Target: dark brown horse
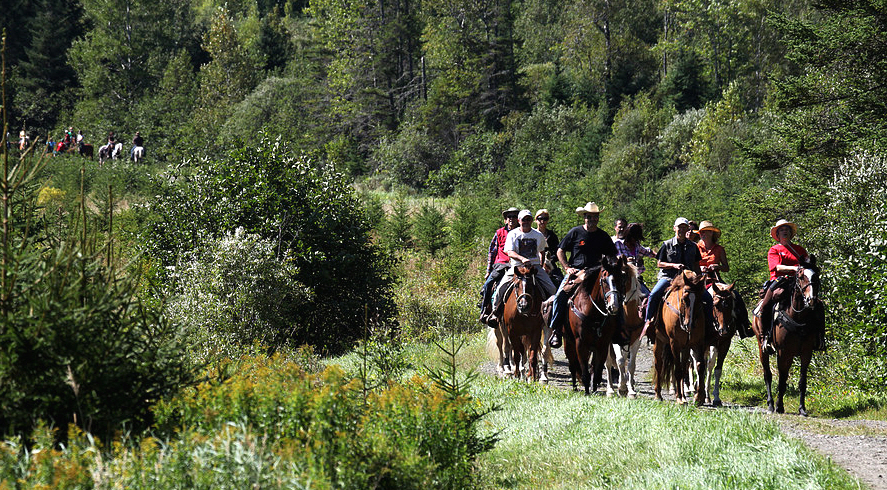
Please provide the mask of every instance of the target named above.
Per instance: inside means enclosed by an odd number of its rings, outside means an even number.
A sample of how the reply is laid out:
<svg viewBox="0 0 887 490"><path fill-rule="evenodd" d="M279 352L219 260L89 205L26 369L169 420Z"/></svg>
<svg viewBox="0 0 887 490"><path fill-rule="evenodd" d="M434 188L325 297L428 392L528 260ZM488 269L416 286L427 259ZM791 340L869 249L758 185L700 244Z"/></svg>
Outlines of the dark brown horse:
<svg viewBox="0 0 887 490"><path fill-rule="evenodd" d="M706 389L713 407L723 406L719 396L720 380L724 361L738 327L738 319L735 314L737 299L733 284L727 285L723 283L713 282L708 290L712 297L713 313L716 326L706 325L705 348L702 354L708 358L705 359L708 376L705 380L698 380ZM688 371L692 386L693 368Z"/></svg>
<svg viewBox="0 0 887 490"><path fill-rule="evenodd" d="M802 263L804 270L803 274L789 279L782 293L773 303L774 312L773 317L774 321L772 338L776 351L778 375L777 397L775 412L784 413L783 399L785 394L789 371L795 357L800 358L800 372L798 384L799 396L799 415L806 416L805 402L807 383L807 374L813 351L820 339L825 327L825 314L823 304L819 298L820 284L820 271L813 257L810 261ZM772 378L769 356L763 349L764 332L760 318L754 317L753 327L759 344L759 354L762 365L767 396L768 410L774 413L774 405L771 388Z"/></svg>
<svg viewBox="0 0 887 490"><path fill-rule="evenodd" d="M564 342L564 350L569 362L573 389L577 391L577 379L581 379L587 395L596 390L602 379L602 370L610 349L613 336L623 320L622 311L630 270L625 258L613 259L604 256L600 267L584 270L584 277L569 302L569 329L565 329Z"/></svg>
<svg viewBox="0 0 887 490"><path fill-rule="evenodd" d="M665 295L654 324L651 328L655 328L654 357L654 382L656 399L662 401L661 389L663 383L667 384L669 380L673 381L676 403L685 404L684 382L688 375L691 359L691 350L696 360L693 364L697 374L697 381L705 378L705 367L702 358L705 340L705 317L702 301L704 282L703 276L684 270L681 274L675 277ZM697 405L702 405L706 399L704 383L697 383L695 401Z"/></svg>
<svg viewBox="0 0 887 490"><path fill-rule="evenodd" d="M510 341L511 349L511 361L514 378L521 376L526 379L535 381L539 379L538 364L538 357L541 350L541 340L543 327L542 304L547 298L540 285L536 282L536 268L520 266L516 268L512 282L512 288L505 301L501 323L503 335ZM522 369L523 364L527 364L526 368Z"/></svg>

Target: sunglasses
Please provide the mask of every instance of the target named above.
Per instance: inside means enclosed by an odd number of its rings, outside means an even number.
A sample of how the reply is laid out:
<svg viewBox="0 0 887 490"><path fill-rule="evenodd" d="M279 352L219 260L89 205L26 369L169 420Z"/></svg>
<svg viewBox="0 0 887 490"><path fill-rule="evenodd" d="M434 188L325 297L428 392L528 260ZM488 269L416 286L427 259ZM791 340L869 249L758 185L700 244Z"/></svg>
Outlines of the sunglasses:
<svg viewBox="0 0 887 490"><path fill-rule="evenodd" d="M545 222L549 220L549 217L543 216L541 216L536 218L537 221Z"/></svg>

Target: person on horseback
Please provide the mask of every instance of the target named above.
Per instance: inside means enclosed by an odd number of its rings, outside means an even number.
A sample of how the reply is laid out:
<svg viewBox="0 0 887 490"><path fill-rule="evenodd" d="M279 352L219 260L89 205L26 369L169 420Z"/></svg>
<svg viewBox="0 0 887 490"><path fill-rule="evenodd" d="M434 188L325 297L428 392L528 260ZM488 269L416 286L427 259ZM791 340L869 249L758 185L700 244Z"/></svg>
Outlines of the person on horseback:
<svg viewBox="0 0 887 490"><path fill-rule="evenodd" d="M588 202L585 206L576 209L577 214L584 219L584 224L573 228L568 232L558 246L557 255L559 261L566 273L564 278L557 290L553 304L550 324L552 332L548 342L553 349L561 346L562 324L567 317L566 304L569 293L563 289L582 270L599 265L604 255L616 258L617 253L615 245L609 235L598 227L600 209L596 203ZM567 255L568 250L571 254L568 262Z"/></svg>
<svg viewBox="0 0 887 490"><path fill-rule="evenodd" d="M130 160L132 160L134 155L135 149L138 147L144 147L144 140L141 136L139 131L136 131L132 141L132 147L130 151Z"/></svg>
<svg viewBox="0 0 887 490"><path fill-rule="evenodd" d="M532 215L530 210L521 210L518 216L520 226L510 231L506 237L504 249L510 260L510 266L493 293L493 313L488 320L493 321L498 319L497 313L500 308L503 299L501 290L504 285L510 283L518 266L530 267L534 269L538 283L543 289L546 298L554 294L557 289L542 266L542 260L544 252L547 247L547 242L545 236L537 230L532 228Z"/></svg>
<svg viewBox="0 0 887 490"><path fill-rule="evenodd" d="M621 216L614 221L614 225L615 235L611 237L614 243L620 242L624 240L626 236L626 231L628 224L627 220Z"/></svg>
<svg viewBox="0 0 887 490"><path fill-rule="evenodd" d="M487 325L492 309L491 299L492 295L492 289L498 284L508 268L509 258L504 249L508 232L518 227L518 216L519 210L514 207L502 211L504 225L495 232L489 247L486 278L481 291L481 301L480 305L481 313L479 321Z"/></svg>
<svg viewBox="0 0 887 490"><path fill-rule="evenodd" d="M660 269L657 283L652 290L649 297L645 318L646 322L644 328L648 335L653 331L650 327L659 310L663 298L673 279L686 268L700 275L700 263L701 257L699 249L694 242L689 239L690 223L686 218L678 217L675 221L673 227L676 236L662 243L657 255L657 265ZM705 290L702 298L707 322L712 325L714 321L712 307L712 298Z"/></svg>
<svg viewBox="0 0 887 490"><path fill-rule="evenodd" d="M645 247L640 243L643 238L643 231L641 223L632 223L627 225L623 240L614 240L618 256L624 256L634 263L637 269L638 279L642 297L647 297L650 293L649 288L644 284L642 275L645 270L643 257L657 257L650 248Z"/></svg>
<svg viewBox="0 0 887 490"><path fill-rule="evenodd" d="M701 239L696 243L702 258L699 263L701 272L706 275L706 289L714 282L723 282L720 276L720 272L729 272L729 265L725 249L718 243L722 232L709 221L704 220L700 223L698 233ZM734 315L738 322L738 330L742 339L753 335L748 315L747 308L740 294L735 294Z"/></svg>
<svg viewBox="0 0 887 490"><path fill-rule="evenodd" d="M792 243L792 239L797 233L797 224L780 218L771 229L770 234L773 239L778 242L768 250L768 265L770 273L770 279L764 283L761 302L753 313L760 318L762 327L765 330L763 348L766 353L771 354L775 353L772 343L773 317L773 304L777 299L778 291L784 290L790 278L800 276L805 272L801 262L809 260L809 255L803 246Z"/></svg>
<svg viewBox="0 0 887 490"><path fill-rule="evenodd" d="M563 277L563 273L558 266L557 261L556 251L558 247L559 240L555 232L547 227L547 225L550 219L550 215L547 209L538 209L534 217L537 225L537 230L545 236L547 244L544 254L542 263L545 270L549 275L554 284L559 284Z"/></svg>

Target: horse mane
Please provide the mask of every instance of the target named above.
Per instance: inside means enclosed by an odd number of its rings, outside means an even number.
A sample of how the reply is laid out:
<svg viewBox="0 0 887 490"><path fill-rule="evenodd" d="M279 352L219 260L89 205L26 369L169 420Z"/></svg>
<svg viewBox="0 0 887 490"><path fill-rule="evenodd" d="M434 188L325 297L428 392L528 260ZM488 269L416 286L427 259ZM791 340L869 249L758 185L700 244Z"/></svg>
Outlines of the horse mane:
<svg viewBox="0 0 887 490"><path fill-rule="evenodd" d="M598 265L581 271L584 275L582 282L583 287L589 292L593 289L594 285L593 281L597 280L598 277L601 270L604 268L603 265Z"/></svg>
<svg viewBox="0 0 887 490"><path fill-rule="evenodd" d="M684 270L672 280L669 291L680 289L686 286L697 287L704 283L704 276L698 275L694 272L689 270Z"/></svg>

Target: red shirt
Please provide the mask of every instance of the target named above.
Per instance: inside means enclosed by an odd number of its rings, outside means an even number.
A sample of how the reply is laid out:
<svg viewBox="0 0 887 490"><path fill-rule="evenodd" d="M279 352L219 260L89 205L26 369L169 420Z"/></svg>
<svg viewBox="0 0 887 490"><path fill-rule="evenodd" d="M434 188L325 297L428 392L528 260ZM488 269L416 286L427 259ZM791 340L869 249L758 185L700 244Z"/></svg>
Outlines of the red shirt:
<svg viewBox="0 0 887 490"><path fill-rule="evenodd" d="M720 244L713 244L709 250L705 248L702 241L696 243L702 258L699 263L700 267L720 264L724 261L725 255L725 249Z"/></svg>
<svg viewBox="0 0 887 490"><path fill-rule="evenodd" d="M791 244L788 248L778 243L769 249L768 256L768 264L770 272L770 278L773 279L790 274L790 272L780 271L775 270L777 265L793 266L798 267L801 258L809 258L807 251L800 245Z"/></svg>

